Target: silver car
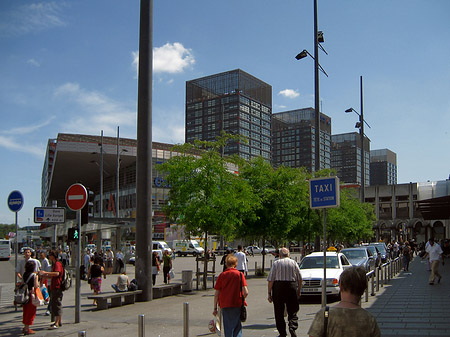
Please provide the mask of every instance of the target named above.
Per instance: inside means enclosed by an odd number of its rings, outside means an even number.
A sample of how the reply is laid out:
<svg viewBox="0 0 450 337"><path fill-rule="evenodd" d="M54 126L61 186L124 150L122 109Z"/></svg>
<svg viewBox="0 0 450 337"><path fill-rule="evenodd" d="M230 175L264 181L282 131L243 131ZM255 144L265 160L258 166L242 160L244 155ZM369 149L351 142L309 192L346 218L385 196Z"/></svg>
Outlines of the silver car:
<svg viewBox="0 0 450 337"><path fill-rule="evenodd" d="M370 271L375 269L375 265L376 261L372 253L368 248L364 247L359 247L357 248L352 248L342 249L341 251L347 258L352 265L356 266L360 266L365 269L366 273Z"/></svg>

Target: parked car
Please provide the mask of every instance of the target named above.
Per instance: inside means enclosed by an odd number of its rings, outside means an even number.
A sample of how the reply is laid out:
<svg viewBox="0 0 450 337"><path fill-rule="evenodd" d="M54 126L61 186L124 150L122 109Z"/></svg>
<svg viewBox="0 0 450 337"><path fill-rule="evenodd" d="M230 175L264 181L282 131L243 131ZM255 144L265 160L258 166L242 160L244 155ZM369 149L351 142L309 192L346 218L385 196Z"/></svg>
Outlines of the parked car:
<svg viewBox="0 0 450 337"><path fill-rule="evenodd" d="M372 254L374 257L375 263L375 267L379 267L381 264L381 255L377 247L369 245L370 246L364 246L369 250L370 250Z"/></svg>
<svg viewBox="0 0 450 337"><path fill-rule="evenodd" d="M263 249L257 246L248 246L246 249L248 253L248 254L252 255L257 254L261 254L263 251ZM265 248L264 251L267 254L269 252L267 248Z"/></svg>
<svg viewBox="0 0 450 337"><path fill-rule="evenodd" d="M129 264L135 265L136 258L134 255L130 257L128 261ZM152 253L156 251L157 253L158 251L158 256L160 261L162 261L162 257L163 255L161 250L152 250Z"/></svg>
<svg viewBox="0 0 450 337"><path fill-rule="evenodd" d="M387 262L389 258L388 255L386 244L383 242L379 242L375 243L371 243L368 245L372 246L374 246L378 249L381 256L381 262L383 263Z"/></svg>
<svg viewBox="0 0 450 337"><path fill-rule="evenodd" d="M341 251L347 258L352 265L356 266L360 266L365 269L366 273L370 271L375 269L375 259L371 251L366 247L359 247L357 248L350 248L342 249Z"/></svg>
<svg viewBox="0 0 450 337"><path fill-rule="evenodd" d="M324 277L324 259L323 252L314 252L304 257L299 265L301 274L303 280L302 291L301 289L302 295L320 295L322 292L322 285ZM344 254L335 252L326 252L326 294L329 295L339 296L340 294L339 282L340 276L344 270L352 265Z"/></svg>

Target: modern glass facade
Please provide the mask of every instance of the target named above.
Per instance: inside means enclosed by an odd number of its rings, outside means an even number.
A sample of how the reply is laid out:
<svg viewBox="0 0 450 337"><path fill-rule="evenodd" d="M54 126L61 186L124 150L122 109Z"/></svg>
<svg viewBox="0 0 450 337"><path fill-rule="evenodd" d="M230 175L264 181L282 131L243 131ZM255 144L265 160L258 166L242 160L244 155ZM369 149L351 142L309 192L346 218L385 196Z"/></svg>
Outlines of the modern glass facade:
<svg viewBox="0 0 450 337"><path fill-rule="evenodd" d="M244 159L260 156L271 161L271 141L272 87L242 70L238 69L189 81L186 84L186 118L185 141L192 144L195 139L213 141L220 135L222 131L232 134L245 136L249 143L237 142L231 142L224 150L225 155L237 154Z"/></svg>
<svg viewBox="0 0 450 337"><path fill-rule="evenodd" d="M313 108L300 109L272 114L272 163L275 168L281 165L293 167L305 167L311 172L315 170L315 133L316 131L314 126L315 112ZM331 118L325 114L321 114L320 119L320 162L321 169L326 168L330 168L331 162Z"/></svg>
<svg viewBox="0 0 450 337"><path fill-rule="evenodd" d="M396 154L388 149L380 149L376 150L372 150L370 153L370 167L371 171L370 180L370 185L393 185L397 183L397 158Z"/></svg>
<svg viewBox="0 0 450 337"><path fill-rule="evenodd" d="M361 141L360 134L356 132L351 133L339 134L332 136L331 168L335 169L338 177L339 177L341 182L348 183L356 183L361 185L362 181L361 176ZM365 186L368 186L370 182L370 140L365 136L364 143L364 164Z"/></svg>

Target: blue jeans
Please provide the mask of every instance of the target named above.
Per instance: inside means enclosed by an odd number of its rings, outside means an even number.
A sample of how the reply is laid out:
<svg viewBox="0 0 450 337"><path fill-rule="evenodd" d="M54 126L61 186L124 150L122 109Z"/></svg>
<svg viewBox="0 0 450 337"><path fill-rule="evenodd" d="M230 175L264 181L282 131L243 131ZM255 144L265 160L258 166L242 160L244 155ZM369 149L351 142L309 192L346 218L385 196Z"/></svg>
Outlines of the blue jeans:
<svg viewBox="0 0 450 337"><path fill-rule="evenodd" d="M240 319L240 307L231 307L227 308L222 308L222 312L224 331L224 337L242 337L242 327Z"/></svg>

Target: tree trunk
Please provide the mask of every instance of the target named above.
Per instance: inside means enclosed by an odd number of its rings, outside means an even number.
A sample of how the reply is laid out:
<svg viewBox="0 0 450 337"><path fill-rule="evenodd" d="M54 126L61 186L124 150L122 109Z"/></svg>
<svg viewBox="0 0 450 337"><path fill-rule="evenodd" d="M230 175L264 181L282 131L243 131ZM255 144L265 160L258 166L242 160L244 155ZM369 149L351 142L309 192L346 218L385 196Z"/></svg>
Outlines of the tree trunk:
<svg viewBox="0 0 450 337"><path fill-rule="evenodd" d="M207 288L207 276L208 265L207 242L208 236L206 231L205 234L205 238L204 257L204 263L203 282L203 290L206 290Z"/></svg>

